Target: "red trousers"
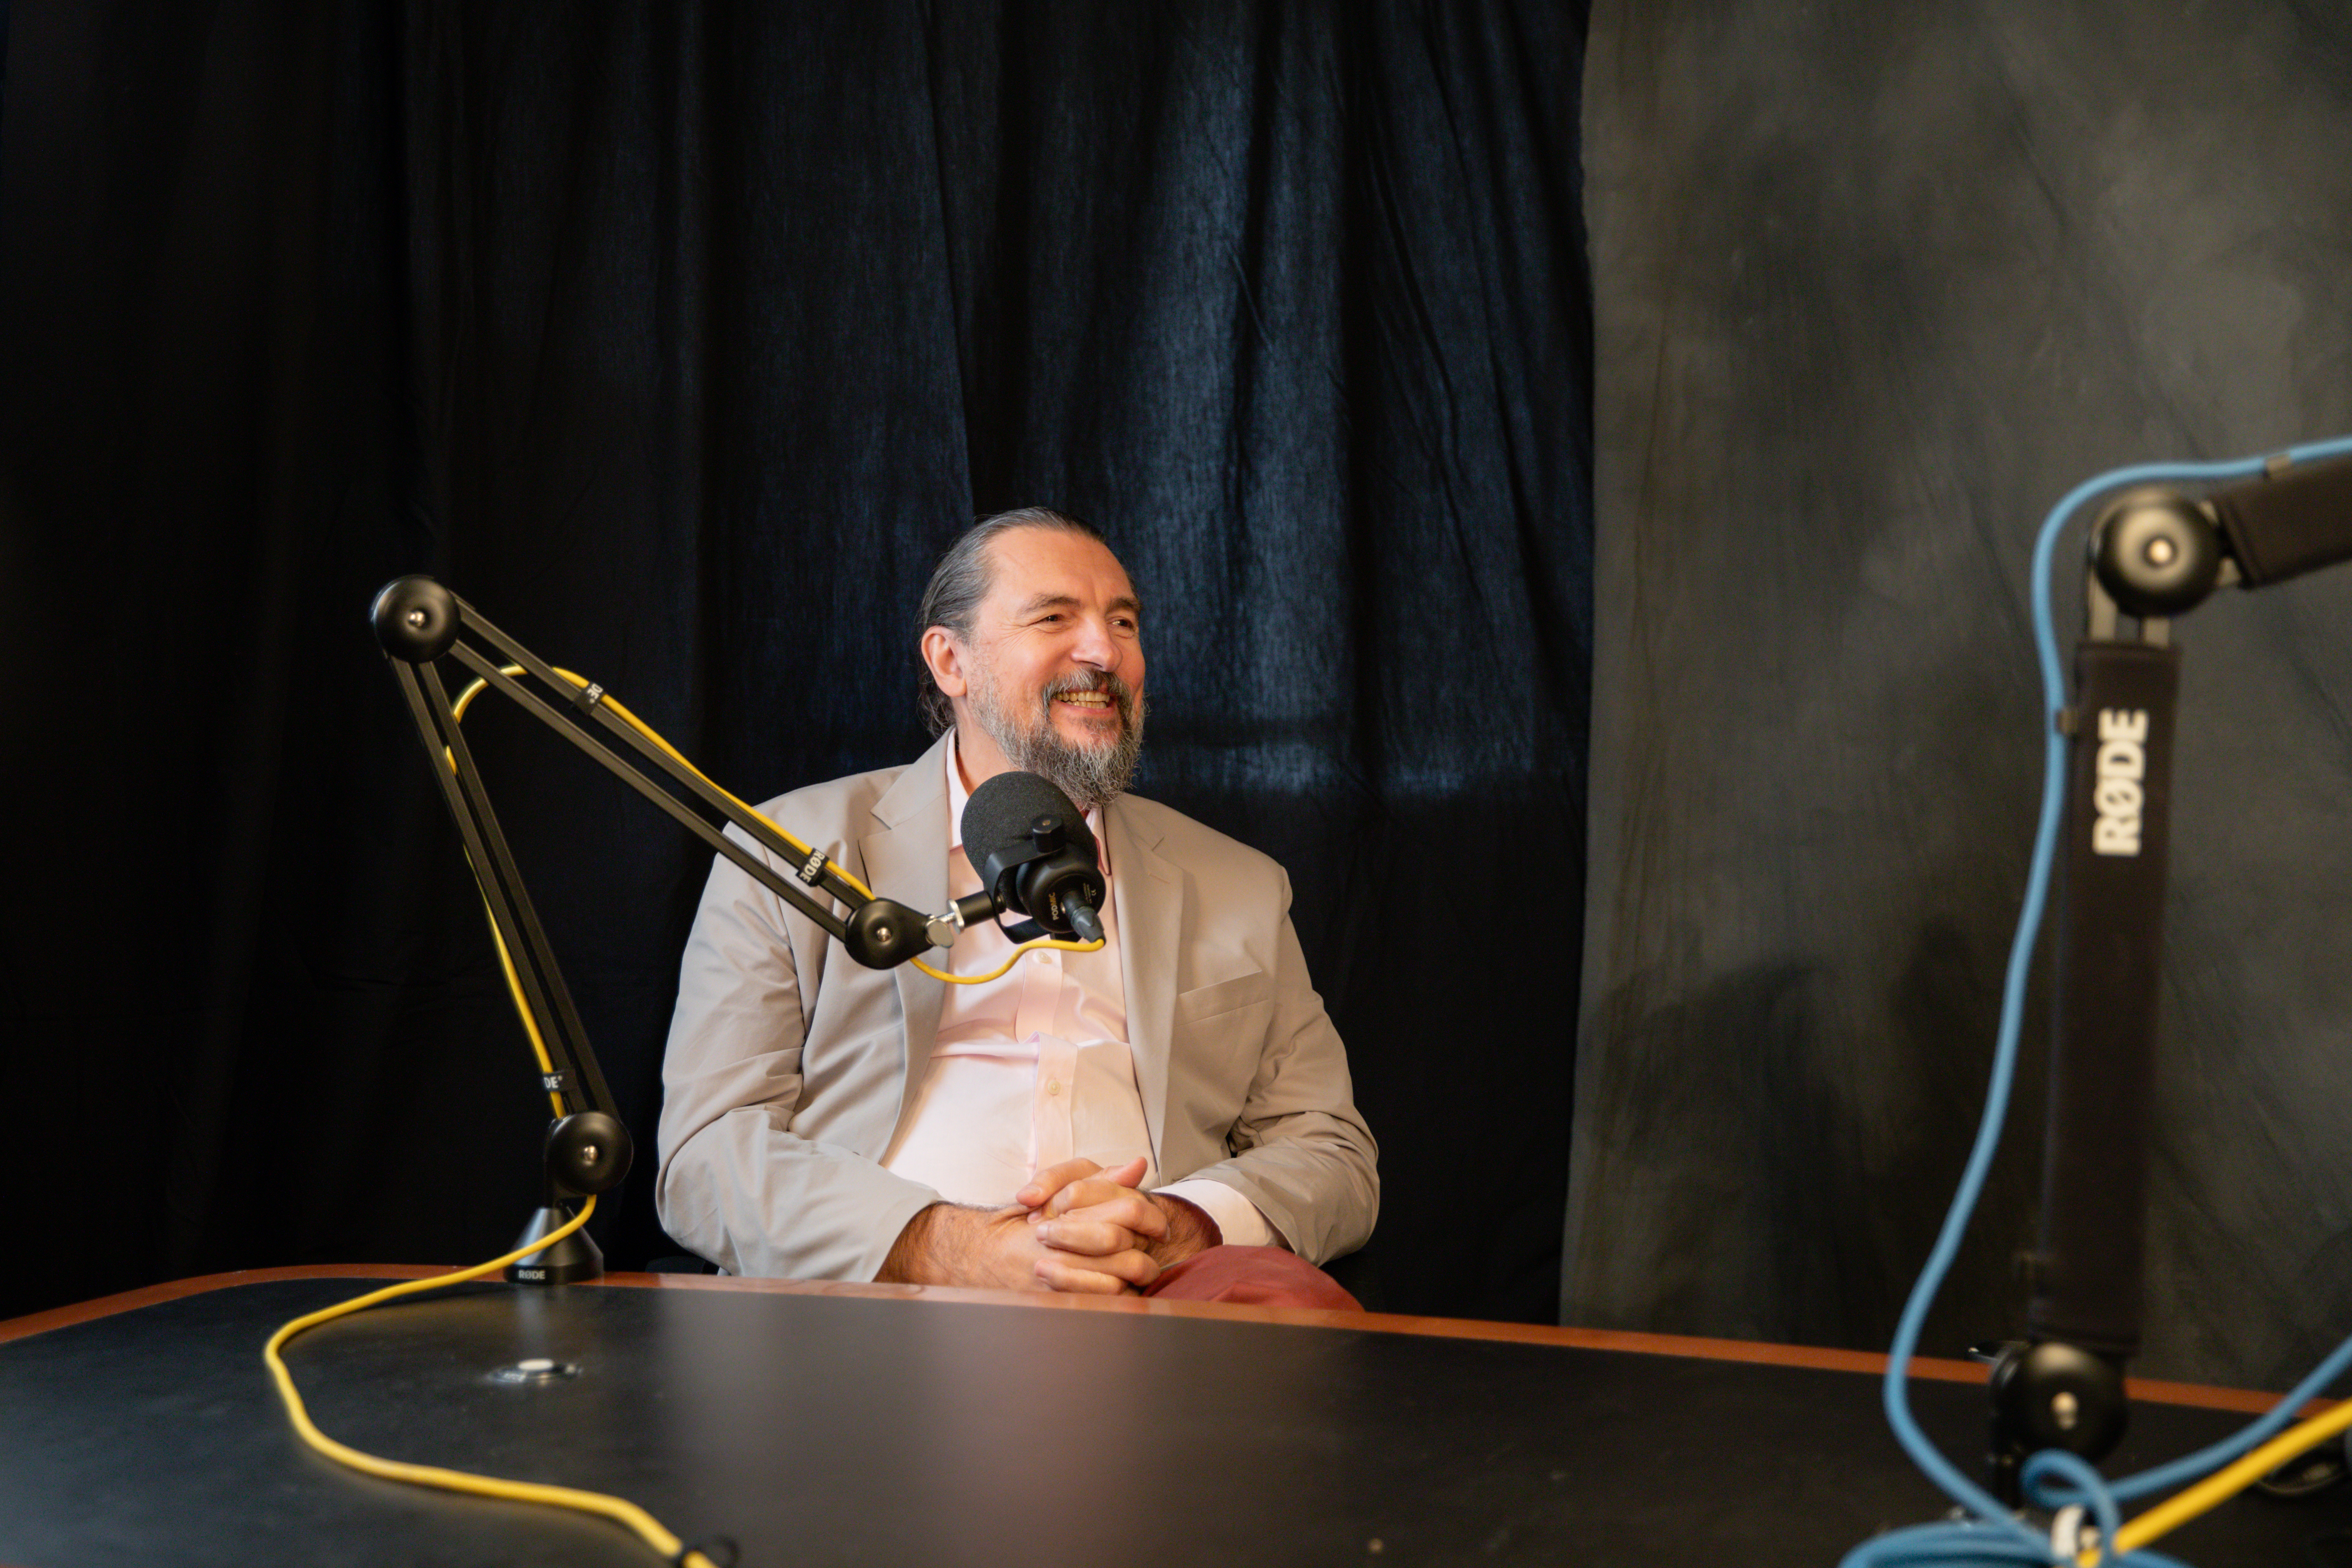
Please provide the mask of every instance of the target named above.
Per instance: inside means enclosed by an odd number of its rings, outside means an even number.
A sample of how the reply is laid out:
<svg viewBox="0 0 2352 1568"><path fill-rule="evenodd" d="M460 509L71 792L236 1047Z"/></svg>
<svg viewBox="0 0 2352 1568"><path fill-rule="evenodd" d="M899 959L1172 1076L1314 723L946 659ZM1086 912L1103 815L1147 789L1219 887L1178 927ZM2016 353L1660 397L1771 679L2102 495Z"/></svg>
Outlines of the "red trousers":
<svg viewBox="0 0 2352 1568"><path fill-rule="evenodd" d="M1283 1249L1265 1247L1220 1246L1204 1250L1166 1270L1143 1294L1151 1298L1360 1311L1362 1306L1328 1274Z"/></svg>

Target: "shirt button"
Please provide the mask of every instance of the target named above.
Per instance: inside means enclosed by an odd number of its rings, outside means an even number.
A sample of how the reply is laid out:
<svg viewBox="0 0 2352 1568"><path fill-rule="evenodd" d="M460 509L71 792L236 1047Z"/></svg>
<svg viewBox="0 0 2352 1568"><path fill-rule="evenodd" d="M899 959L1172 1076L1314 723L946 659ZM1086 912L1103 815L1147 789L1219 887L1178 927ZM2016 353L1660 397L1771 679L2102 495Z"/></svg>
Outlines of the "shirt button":
<svg viewBox="0 0 2352 1568"><path fill-rule="evenodd" d="M1046 1087L1046 1091L1049 1096L1058 1096L1062 1087L1057 1079L1048 1080Z"/></svg>

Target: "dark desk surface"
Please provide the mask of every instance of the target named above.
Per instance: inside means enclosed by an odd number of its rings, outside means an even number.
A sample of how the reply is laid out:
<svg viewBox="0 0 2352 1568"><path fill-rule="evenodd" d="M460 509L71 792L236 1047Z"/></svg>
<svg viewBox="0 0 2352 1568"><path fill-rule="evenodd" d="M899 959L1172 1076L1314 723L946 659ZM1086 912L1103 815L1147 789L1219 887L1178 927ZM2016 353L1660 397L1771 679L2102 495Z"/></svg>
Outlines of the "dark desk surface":
<svg viewBox="0 0 2352 1568"><path fill-rule="evenodd" d="M745 1564L1366 1564L1538 1562L1568 1564L1827 1564L1877 1528L1933 1518L1940 1501L1897 1451L1878 1411L1874 1355L1501 1324L889 1288L620 1275L600 1285L535 1292L480 1284L384 1308L308 1334L288 1356L322 1428L372 1453L618 1492L690 1539L715 1531L741 1542ZM523 1506L446 1497L351 1475L299 1446L259 1365L259 1344L280 1321L419 1268L284 1269L186 1282L0 1324L0 1563L47 1565L250 1563L650 1564L651 1555L610 1525ZM2164 1549L2204 1567L2352 1563L2352 1487L2295 1504L2247 1497L2168 1537ZM2231 1431L2260 1395L2143 1384L2121 1469L2155 1462ZM1916 1394L1923 1423L1956 1458L1977 1453L1984 1429L1980 1368L1929 1362ZM492 1371L533 1354L581 1364L576 1379L522 1388L491 1382Z"/></svg>

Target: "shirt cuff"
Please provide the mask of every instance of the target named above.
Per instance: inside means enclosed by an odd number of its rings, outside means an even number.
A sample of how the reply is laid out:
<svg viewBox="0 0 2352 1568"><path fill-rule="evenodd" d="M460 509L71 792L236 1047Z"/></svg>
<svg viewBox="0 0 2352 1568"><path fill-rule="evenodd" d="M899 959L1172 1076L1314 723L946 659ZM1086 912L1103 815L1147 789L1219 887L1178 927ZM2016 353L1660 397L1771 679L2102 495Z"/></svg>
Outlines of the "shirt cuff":
<svg viewBox="0 0 2352 1568"><path fill-rule="evenodd" d="M1288 1247L1255 1205L1235 1189L1211 1179L1189 1179L1166 1185L1156 1190L1192 1203L1217 1223L1226 1245Z"/></svg>

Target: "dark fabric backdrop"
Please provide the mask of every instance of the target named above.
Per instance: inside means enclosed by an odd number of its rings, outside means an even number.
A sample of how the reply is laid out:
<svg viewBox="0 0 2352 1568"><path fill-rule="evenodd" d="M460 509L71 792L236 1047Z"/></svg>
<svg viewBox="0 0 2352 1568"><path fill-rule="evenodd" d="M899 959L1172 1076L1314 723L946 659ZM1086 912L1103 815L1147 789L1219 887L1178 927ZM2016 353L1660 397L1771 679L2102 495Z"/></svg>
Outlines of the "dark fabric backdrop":
<svg viewBox="0 0 2352 1568"><path fill-rule="evenodd" d="M1556 1307L1581 903L1590 609L1590 337L1580 192L1580 9L1548 4L663 5L19 4L11 12L0 122L0 647L10 697L3 1059L9 1173L0 1313L207 1269L320 1259L467 1260L501 1249L533 1201L541 1110L457 849L362 615L375 586L402 571L438 573L538 653L601 679L734 789L753 796L916 753L912 605L936 552L975 511L1040 500L1108 529L1146 597L1156 717L1140 787L1285 860L1306 950L1344 1036L1381 1153L1385 1210L1357 1280L1394 1309L1546 1320ZM660 1049L703 851L558 742L486 704L468 728L625 1112L645 1142L637 1171L598 1225L616 1267L667 1251L647 1197Z"/></svg>
<svg viewBox="0 0 2352 1568"><path fill-rule="evenodd" d="M2027 553L2044 511L2078 480L2126 461L2240 456L2352 430L2352 22L2340 8L2266 0L2228 5L1675 3L1604 3L1592 16L1586 121L1597 325L1597 626L1589 919L1564 1309L1572 1321L1867 1346L1883 1344L1944 1210L1982 1103L2000 982L2037 809L2042 715L2024 609ZM2222 596L2178 626L2184 649L2145 1371L2281 1388L2352 1326L2352 571ZM2032 1244L2047 1025L2035 1014L2010 1141L1926 1348L1942 1355L2022 1326L2013 1256ZM2060 579L2068 640L2078 624L2079 571Z"/></svg>

